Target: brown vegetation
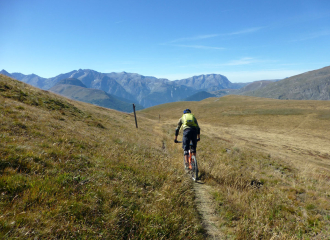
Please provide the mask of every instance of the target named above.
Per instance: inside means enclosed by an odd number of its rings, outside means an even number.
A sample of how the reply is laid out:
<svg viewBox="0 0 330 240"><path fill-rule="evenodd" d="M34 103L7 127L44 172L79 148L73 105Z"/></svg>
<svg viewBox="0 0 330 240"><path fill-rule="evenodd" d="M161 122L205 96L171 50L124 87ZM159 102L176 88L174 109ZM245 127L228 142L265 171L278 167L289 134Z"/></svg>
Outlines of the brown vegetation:
<svg viewBox="0 0 330 240"><path fill-rule="evenodd" d="M174 129L176 121L184 108L190 108L197 118L200 124L202 134L197 156L203 180L214 187L213 193L222 222L219 226L229 239L328 239L330 235L330 196L329 192L330 172L330 139L328 130L330 126L330 102L324 101L286 101L238 96L228 96L221 98L210 98L200 102L185 102L162 105L143 110L144 116L152 118L160 112L162 121L167 121L169 129Z"/></svg>
<svg viewBox="0 0 330 240"><path fill-rule="evenodd" d="M219 227L226 239L328 239L330 235L330 196L328 187L330 182L329 149L330 102L320 101L285 101L237 96L228 96L221 98L210 98L200 102L180 102L161 105L138 112L138 130L132 115L69 100L51 93L37 89L0 75L0 238L104 239L204 239L206 235L194 203L193 183L183 172L181 147L173 143L175 124L185 108L190 108L198 119L202 133L197 155L202 180L210 186L218 216Z"/></svg>
<svg viewBox="0 0 330 240"><path fill-rule="evenodd" d="M197 213L189 204L194 201L190 182L186 179L180 163L172 164L174 155L168 147L170 138L153 128L154 123L147 119L139 122L139 129L135 128L134 119L131 115L83 103L71 101L51 93L36 89L28 85L0 75L0 231L0 238L9 239L17 238L32 239L46 238L53 239L143 239L180 238L203 239L203 232Z"/></svg>

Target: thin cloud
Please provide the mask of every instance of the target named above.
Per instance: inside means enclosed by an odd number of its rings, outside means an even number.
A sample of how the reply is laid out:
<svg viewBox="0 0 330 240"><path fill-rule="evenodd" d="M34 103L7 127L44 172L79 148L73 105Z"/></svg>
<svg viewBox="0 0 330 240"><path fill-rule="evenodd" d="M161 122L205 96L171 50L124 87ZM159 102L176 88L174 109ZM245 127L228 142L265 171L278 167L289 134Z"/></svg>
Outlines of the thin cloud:
<svg viewBox="0 0 330 240"><path fill-rule="evenodd" d="M326 30L326 31L315 32L305 36L306 37L303 37L299 39L292 40L291 42L295 42L308 40L315 39L321 37L328 36L330 35L330 31Z"/></svg>
<svg viewBox="0 0 330 240"><path fill-rule="evenodd" d="M248 57L244 57L246 58L242 58L237 60L233 60L227 63L226 63L222 65L228 66L232 66L245 65L250 64L256 62L256 60L252 58Z"/></svg>
<svg viewBox="0 0 330 240"><path fill-rule="evenodd" d="M201 35L190 37L181 38L170 41L170 43L184 42L189 41L193 41L207 39L213 38L221 36L228 36L246 34L256 32L263 28L264 27L253 27L255 28L250 28L241 30L239 31L227 33L221 34L211 34Z"/></svg>
<svg viewBox="0 0 330 240"><path fill-rule="evenodd" d="M179 42L190 41L205 39L212 38L219 36L221 34L210 34L208 35L201 35L192 37L182 38L176 39L170 42L171 43Z"/></svg>
<svg viewBox="0 0 330 240"><path fill-rule="evenodd" d="M223 50L226 48L219 47L215 47L200 45L188 45L176 44L172 44L172 46L183 47L188 48L203 49L218 50Z"/></svg>
<svg viewBox="0 0 330 240"><path fill-rule="evenodd" d="M262 27L253 27L255 28L250 28L239 31L229 33L225 34L221 34L224 36L238 35L250 33L256 32L264 28Z"/></svg>
<svg viewBox="0 0 330 240"><path fill-rule="evenodd" d="M177 67L184 68L204 69L213 69L227 67L232 67L230 66L237 67L252 64L273 64L277 62L276 60L265 59L261 59L249 57L244 57L242 58L221 63L213 63L215 62L209 63L200 63L184 65L177 66Z"/></svg>

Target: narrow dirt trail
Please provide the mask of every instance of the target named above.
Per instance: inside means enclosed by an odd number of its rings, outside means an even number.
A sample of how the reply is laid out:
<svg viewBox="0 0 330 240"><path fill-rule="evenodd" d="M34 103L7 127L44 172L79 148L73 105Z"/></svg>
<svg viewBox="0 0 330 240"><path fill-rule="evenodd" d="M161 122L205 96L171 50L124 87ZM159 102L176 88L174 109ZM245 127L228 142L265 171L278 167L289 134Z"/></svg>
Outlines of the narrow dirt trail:
<svg viewBox="0 0 330 240"><path fill-rule="evenodd" d="M212 187L201 182L198 182L194 184L194 189L196 198L195 200L197 207L199 213L200 213L202 220L202 224L206 231L207 231L208 237L207 239L212 239L216 240L221 239L225 239L219 228L218 229L220 219L218 218L214 202L210 192L212 191Z"/></svg>
<svg viewBox="0 0 330 240"><path fill-rule="evenodd" d="M201 217L202 225L205 229L207 233L207 239L212 240L220 240L225 238L223 234L218 227L220 220L216 212L216 208L215 203L211 194L213 188L200 180L193 184L193 188L195 193L195 202L198 211ZM161 136L167 137L169 136L164 136L164 132L162 130L165 126L171 123L165 123L161 124L155 123L153 130Z"/></svg>

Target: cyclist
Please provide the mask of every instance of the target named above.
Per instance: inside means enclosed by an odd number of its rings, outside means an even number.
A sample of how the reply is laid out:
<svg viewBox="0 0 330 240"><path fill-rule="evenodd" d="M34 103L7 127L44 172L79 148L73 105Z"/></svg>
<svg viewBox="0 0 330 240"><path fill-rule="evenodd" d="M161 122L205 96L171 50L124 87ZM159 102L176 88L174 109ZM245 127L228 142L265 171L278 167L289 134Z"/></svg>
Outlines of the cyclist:
<svg viewBox="0 0 330 240"><path fill-rule="evenodd" d="M184 151L185 168L188 169L189 164L188 163L190 141L192 141L191 153L196 156L197 141L201 140L200 139L200 129L197 120L193 114L192 114L190 109L185 109L183 112L183 116L179 119L177 127L175 133L175 137L174 142L177 143L177 137L179 133L179 131L181 127L183 128L183 132L182 147Z"/></svg>

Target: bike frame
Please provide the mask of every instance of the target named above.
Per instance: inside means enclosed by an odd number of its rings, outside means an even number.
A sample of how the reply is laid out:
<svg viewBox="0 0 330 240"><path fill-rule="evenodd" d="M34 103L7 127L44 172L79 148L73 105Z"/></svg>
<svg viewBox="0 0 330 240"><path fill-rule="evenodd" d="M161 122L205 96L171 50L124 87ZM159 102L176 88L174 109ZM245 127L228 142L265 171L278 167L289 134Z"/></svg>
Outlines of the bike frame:
<svg viewBox="0 0 330 240"><path fill-rule="evenodd" d="M192 157L193 155L189 149L189 155L188 159L189 167L188 167L191 171L192 167L191 163L192 161Z"/></svg>
<svg viewBox="0 0 330 240"><path fill-rule="evenodd" d="M195 155L194 159L193 161L193 156L194 156L191 152L191 150L190 148L189 150L188 161L189 167L188 165L188 170L189 170L192 176L192 179L196 182L198 178L198 168L196 156ZM192 142L190 142L189 146L190 146L191 149L192 144ZM182 143L182 141L178 141L177 143ZM185 164L185 155L184 157L184 166Z"/></svg>

